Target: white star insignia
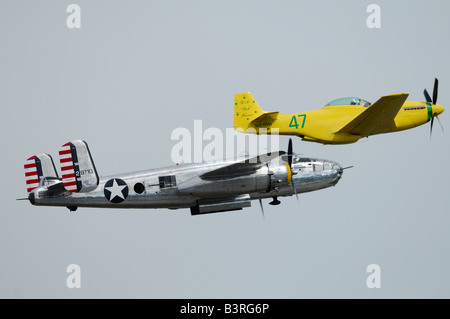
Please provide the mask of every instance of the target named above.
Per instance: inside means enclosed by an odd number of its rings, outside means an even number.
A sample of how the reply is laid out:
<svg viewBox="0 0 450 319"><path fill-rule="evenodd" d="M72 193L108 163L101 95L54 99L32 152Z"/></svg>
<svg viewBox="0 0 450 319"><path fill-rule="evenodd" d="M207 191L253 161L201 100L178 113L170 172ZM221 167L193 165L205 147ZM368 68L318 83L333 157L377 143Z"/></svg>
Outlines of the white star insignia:
<svg viewBox="0 0 450 319"><path fill-rule="evenodd" d="M124 185L121 185L123 186L118 185L116 179L113 180L113 185L109 187L105 187L105 189L111 192L110 198L109 200L111 201L117 196L123 199L124 200L125 198L122 192L122 190L126 187L128 186Z"/></svg>

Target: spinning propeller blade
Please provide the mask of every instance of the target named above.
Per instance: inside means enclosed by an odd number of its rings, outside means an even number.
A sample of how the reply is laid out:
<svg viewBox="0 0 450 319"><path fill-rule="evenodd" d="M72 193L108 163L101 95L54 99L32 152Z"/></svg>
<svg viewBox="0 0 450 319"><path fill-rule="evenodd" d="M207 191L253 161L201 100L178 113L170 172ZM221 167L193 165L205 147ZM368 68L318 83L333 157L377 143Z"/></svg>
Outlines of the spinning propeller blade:
<svg viewBox="0 0 450 319"><path fill-rule="evenodd" d="M440 126L442 130L443 133L444 131L444 129L442 125L438 116L436 116L436 120L437 119Z"/></svg>
<svg viewBox="0 0 450 319"><path fill-rule="evenodd" d="M431 140L433 127L434 117L431 118L430 133L430 138Z"/></svg>
<svg viewBox="0 0 450 319"><path fill-rule="evenodd" d="M435 80L433 91L433 104L436 104L437 100L438 92L438 80L436 77Z"/></svg>
<svg viewBox="0 0 450 319"><path fill-rule="evenodd" d="M292 175L292 160L293 154L292 139L289 139L288 150L288 164ZM299 198L297 193L295 185L294 180L291 175L291 182L293 190L297 199L297 202L300 204Z"/></svg>
<svg viewBox="0 0 450 319"><path fill-rule="evenodd" d="M288 148L288 153L287 151L288 157L288 164L291 169L292 163L293 150L292 143L292 139L289 139Z"/></svg>
<svg viewBox="0 0 450 319"><path fill-rule="evenodd" d="M427 102L432 104L431 108L432 107L435 106L437 102L438 92L438 80L436 77L435 80L433 90L433 96L432 100L426 89L424 91L424 95ZM435 117L437 118L442 130L444 131L444 129L438 117L438 113L435 113L431 115L430 132L430 139L431 139L433 128L434 123L434 119Z"/></svg>
<svg viewBox="0 0 450 319"><path fill-rule="evenodd" d="M262 200L260 197L259 201L262 213L263 219L265 219L265 215L262 202Z"/></svg>
<svg viewBox="0 0 450 319"><path fill-rule="evenodd" d="M432 101L432 100L428 93L426 89L424 91L424 95L427 102L431 103Z"/></svg>

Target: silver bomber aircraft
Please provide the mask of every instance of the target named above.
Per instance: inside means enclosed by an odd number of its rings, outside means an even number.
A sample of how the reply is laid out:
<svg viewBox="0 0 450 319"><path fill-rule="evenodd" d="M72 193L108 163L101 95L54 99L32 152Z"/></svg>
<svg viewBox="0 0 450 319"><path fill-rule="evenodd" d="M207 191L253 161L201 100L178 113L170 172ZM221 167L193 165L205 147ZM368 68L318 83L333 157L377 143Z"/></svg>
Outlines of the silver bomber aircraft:
<svg viewBox="0 0 450 319"><path fill-rule="evenodd" d="M190 208L192 215L238 210L251 206L251 200L259 200L263 214L262 198L272 198L271 205L279 205L279 196L291 196L300 193L313 191L336 185L342 176L344 168L332 161L302 157L292 152L292 140L289 141L288 153L281 151L244 159L209 163L187 164L99 178L87 144L79 139L63 145L59 153L61 168L61 179L57 173L52 158L49 154L43 153L28 158L24 166L29 201L34 205L43 206L63 206L74 212L78 207L122 208L166 208L171 209Z"/></svg>

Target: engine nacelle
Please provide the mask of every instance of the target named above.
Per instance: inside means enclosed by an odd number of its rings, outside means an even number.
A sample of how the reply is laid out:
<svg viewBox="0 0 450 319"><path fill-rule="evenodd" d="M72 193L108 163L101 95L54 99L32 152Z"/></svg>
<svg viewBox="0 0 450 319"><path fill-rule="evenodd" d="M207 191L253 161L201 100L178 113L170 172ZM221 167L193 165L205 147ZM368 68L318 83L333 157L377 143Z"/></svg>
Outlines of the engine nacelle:
<svg viewBox="0 0 450 319"><path fill-rule="evenodd" d="M272 161L267 164L268 170L268 174L270 178L268 187L266 191L268 192L273 190L277 190L281 187L287 185L291 182L291 176L292 178L291 170L289 166L286 162L280 159L277 161Z"/></svg>
<svg viewBox="0 0 450 319"><path fill-rule="evenodd" d="M257 192L269 192L277 189L290 183L291 177L291 172L288 164L280 159L276 159L256 168L235 176L228 176L221 178L208 178L206 179L196 178L180 185L178 190L183 193L204 197L220 197L234 195L245 194Z"/></svg>

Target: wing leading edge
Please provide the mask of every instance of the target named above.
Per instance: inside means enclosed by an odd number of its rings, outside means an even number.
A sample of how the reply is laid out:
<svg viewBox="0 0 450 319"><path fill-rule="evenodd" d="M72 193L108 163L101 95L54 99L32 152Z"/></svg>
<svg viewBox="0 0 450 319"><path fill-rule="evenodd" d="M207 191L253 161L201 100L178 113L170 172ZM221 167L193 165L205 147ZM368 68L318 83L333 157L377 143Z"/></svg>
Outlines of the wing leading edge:
<svg viewBox="0 0 450 319"><path fill-rule="evenodd" d="M225 179L239 175L244 175L253 173L257 169L272 160L286 154L284 151L277 151L273 152L246 159L242 161L232 164L226 166L206 173L201 175L200 178L204 180L219 179Z"/></svg>
<svg viewBox="0 0 450 319"><path fill-rule="evenodd" d="M376 133L377 128L387 123L393 122L394 119L409 95L408 93L399 93L397 94L383 96L363 112L343 127L336 133L347 133L356 135L367 136Z"/></svg>

